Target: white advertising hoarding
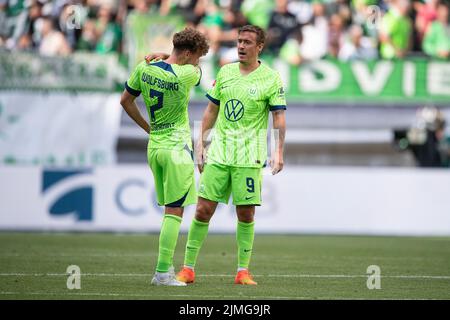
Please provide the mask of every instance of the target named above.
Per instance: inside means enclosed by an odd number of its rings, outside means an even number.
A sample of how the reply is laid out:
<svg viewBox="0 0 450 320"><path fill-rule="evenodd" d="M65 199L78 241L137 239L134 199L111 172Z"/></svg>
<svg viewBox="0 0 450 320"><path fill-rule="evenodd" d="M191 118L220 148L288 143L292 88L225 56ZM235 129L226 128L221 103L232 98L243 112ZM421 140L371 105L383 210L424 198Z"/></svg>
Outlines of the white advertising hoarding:
<svg viewBox="0 0 450 320"><path fill-rule="evenodd" d="M119 134L120 120L122 109L120 105L120 94L102 93L69 93L21 92L12 91L8 92L0 92L0 163L20 165L77 166L111 165L116 162L116 146Z"/></svg>
<svg viewBox="0 0 450 320"><path fill-rule="evenodd" d="M256 233L315 233L348 234L413 235L450 235L450 172L445 170L325 168L288 167L277 176L265 175L263 185L263 205L256 208ZM150 171L146 165L100 167L89 169L52 169L10 166L0 167L0 230L81 231L159 232L163 209L156 205L153 179ZM219 205L210 225L211 232L235 232L236 217L231 198L229 205ZM187 232L196 206L186 208L181 230Z"/></svg>

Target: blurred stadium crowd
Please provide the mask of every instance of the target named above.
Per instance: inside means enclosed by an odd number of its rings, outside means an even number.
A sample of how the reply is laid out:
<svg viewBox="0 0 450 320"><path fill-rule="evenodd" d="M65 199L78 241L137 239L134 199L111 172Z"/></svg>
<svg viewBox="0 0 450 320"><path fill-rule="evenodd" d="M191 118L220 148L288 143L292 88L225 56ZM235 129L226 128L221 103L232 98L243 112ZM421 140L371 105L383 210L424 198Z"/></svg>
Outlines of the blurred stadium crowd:
<svg viewBox="0 0 450 320"><path fill-rule="evenodd" d="M295 66L305 61L324 58L336 58L341 60L385 58L390 59L421 55L444 59L450 58L449 0L158 0L0 0L0 50L36 51L46 56L67 55L75 51L87 51L99 53L124 52L124 32L126 19L129 14L153 14L161 16L176 14L189 25L193 25L207 34L211 42L211 52L222 64L236 60L235 41L238 27L250 23L267 29L268 37L265 54L279 56Z"/></svg>

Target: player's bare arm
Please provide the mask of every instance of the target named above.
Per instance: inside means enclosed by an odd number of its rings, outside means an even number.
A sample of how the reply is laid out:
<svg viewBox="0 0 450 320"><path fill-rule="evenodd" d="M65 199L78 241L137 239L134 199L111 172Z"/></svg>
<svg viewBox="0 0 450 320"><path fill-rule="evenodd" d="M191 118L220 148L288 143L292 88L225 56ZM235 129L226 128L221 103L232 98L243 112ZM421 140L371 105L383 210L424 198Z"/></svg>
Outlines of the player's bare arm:
<svg viewBox="0 0 450 320"><path fill-rule="evenodd" d="M123 91L120 102L122 106L128 115L144 130L148 133L150 133L150 126L141 114L135 102L136 97L132 95L126 90Z"/></svg>
<svg viewBox="0 0 450 320"><path fill-rule="evenodd" d="M205 111L203 116L200 134L199 136L200 138L197 144L197 150L196 154L199 172L202 173L205 159L205 142L209 135L210 131L214 126L215 122L216 122L219 110L219 106L214 103L210 101Z"/></svg>
<svg viewBox="0 0 450 320"><path fill-rule="evenodd" d="M273 124L273 128L275 131L275 153L272 157L270 162L272 170L272 174L274 175L281 171L283 168L284 163L283 160L284 146L286 127L285 114L285 110L277 110L272 112Z"/></svg>

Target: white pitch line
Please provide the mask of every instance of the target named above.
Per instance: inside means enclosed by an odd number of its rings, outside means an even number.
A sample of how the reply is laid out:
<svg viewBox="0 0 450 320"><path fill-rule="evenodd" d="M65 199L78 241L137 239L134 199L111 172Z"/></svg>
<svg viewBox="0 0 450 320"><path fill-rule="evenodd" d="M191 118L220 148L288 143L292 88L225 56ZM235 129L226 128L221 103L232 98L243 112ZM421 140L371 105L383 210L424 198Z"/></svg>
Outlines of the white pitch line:
<svg viewBox="0 0 450 320"><path fill-rule="evenodd" d="M104 293L94 292L90 293L72 292L63 292L59 293L51 292L13 292L1 291L0 295L22 295L45 296L59 296L59 297L67 295L82 296L93 296L116 297L144 297L148 298L155 297L160 297L161 295L140 294L120 293ZM315 299L326 300L370 300L369 298L353 297L321 297L285 296L244 296L248 299L267 299L290 300L311 300ZM175 294L165 294L166 297L182 298L186 297L191 298L208 298L235 299L241 297L237 295L209 295ZM441 299L427 298L377 298L374 300L439 300Z"/></svg>
<svg viewBox="0 0 450 320"><path fill-rule="evenodd" d="M265 276L270 277L278 277L299 278L366 278L370 275L310 275L306 274L290 275L273 274L265 275ZM450 276L444 276L438 275L440 276L422 275L380 275L380 278L394 278L401 279L399 278L412 279L450 279Z"/></svg>
<svg viewBox="0 0 450 320"><path fill-rule="evenodd" d="M254 277L263 277L286 278L366 278L370 275L351 275L335 274L336 275L317 274L255 274ZM380 275L380 278L409 279L429 279L450 280L450 276L442 275ZM81 273L80 276L97 277L150 277L154 274L134 273ZM47 277L70 276L66 273L0 273L0 277L11 277L15 276L22 277ZM205 274L201 275L197 275L197 277L234 277L234 275L228 274Z"/></svg>

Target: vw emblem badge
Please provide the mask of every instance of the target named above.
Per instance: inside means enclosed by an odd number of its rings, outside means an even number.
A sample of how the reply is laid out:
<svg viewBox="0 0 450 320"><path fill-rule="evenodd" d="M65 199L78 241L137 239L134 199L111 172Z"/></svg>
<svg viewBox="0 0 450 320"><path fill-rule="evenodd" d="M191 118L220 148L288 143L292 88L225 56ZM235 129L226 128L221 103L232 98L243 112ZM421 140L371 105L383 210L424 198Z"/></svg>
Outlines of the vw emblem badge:
<svg viewBox="0 0 450 320"><path fill-rule="evenodd" d="M244 107L241 101L240 101L236 99L232 99L228 101L227 101L225 105L225 111L224 109L225 117L230 121L235 122L239 120L243 117L244 113Z"/></svg>

